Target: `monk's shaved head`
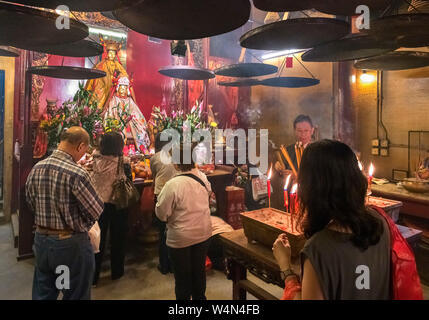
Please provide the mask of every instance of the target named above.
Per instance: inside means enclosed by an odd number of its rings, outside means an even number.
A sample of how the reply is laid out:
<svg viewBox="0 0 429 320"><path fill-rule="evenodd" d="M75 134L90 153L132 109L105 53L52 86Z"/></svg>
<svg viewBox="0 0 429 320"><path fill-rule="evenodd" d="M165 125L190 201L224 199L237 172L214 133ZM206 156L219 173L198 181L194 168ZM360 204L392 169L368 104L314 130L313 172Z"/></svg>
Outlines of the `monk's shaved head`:
<svg viewBox="0 0 429 320"><path fill-rule="evenodd" d="M71 127L62 133L60 137L60 141L63 142L63 141L75 146L77 146L82 143L86 145L89 145L90 139L89 135L86 130L81 127L75 126Z"/></svg>

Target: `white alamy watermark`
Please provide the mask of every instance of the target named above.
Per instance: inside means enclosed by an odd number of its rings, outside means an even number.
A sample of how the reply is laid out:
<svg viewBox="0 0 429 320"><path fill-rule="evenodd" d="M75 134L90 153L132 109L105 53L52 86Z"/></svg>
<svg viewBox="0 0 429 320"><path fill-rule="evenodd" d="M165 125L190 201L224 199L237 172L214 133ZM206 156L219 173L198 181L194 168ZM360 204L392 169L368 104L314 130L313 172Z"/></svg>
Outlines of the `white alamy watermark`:
<svg viewBox="0 0 429 320"><path fill-rule="evenodd" d="M359 15L356 20L356 27L359 31L360 30L366 29L366 30L370 29L370 10L368 6L364 5L361 5L356 8L356 14L360 14Z"/></svg>
<svg viewBox="0 0 429 320"><path fill-rule="evenodd" d="M162 148L161 161L165 164L192 164L191 159L198 164L251 164L249 175L259 175L268 171L268 129L259 129L259 144L258 141L258 130L254 129L239 129L235 130L229 129L223 130L218 128L214 132L214 140L212 133L207 129L197 129L192 135L189 129L184 132L182 136L176 129L167 129L161 132L160 140L164 142L169 142ZM198 144L192 151L192 142L197 142ZM191 127L185 123L184 128ZM213 140L215 141L214 152L213 151ZM182 159L180 149L183 149ZM223 153L226 149L226 155ZM223 143L215 143L221 141ZM225 141L225 149L223 142Z"/></svg>
<svg viewBox="0 0 429 320"><path fill-rule="evenodd" d="M68 7L68 6L63 5L59 5L55 10L58 15L59 13L59 17L57 17L55 24L57 29L62 30L67 29L65 30L69 30L70 28L70 10Z"/></svg>
<svg viewBox="0 0 429 320"><path fill-rule="evenodd" d="M364 265L357 265L355 273L359 275L355 281L355 285L358 290L369 290L370 288L370 270L368 266Z"/></svg>
<svg viewBox="0 0 429 320"><path fill-rule="evenodd" d="M56 267L55 273L59 275L56 279L55 284L57 289L60 290L69 290L70 288L70 270L68 266L64 265L60 265Z"/></svg>

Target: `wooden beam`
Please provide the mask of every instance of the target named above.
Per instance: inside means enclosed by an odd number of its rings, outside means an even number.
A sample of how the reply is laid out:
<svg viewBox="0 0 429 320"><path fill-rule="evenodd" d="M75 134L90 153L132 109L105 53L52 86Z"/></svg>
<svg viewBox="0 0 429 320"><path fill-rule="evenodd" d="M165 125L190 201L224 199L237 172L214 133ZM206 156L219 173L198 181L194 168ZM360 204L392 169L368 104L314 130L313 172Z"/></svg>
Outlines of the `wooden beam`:
<svg viewBox="0 0 429 320"><path fill-rule="evenodd" d="M279 299L260 287L258 286L254 283L248 280L240 280L238 284L239 286L260 300L279 300Z"/></svg>

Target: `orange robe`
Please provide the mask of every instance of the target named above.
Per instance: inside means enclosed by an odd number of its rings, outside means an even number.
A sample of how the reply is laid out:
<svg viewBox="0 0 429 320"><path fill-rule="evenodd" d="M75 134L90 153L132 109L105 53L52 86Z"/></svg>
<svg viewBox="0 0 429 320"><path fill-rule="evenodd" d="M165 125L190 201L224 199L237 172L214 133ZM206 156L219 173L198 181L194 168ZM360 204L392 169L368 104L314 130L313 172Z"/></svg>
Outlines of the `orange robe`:
<svg viewBox="0 0 429 320"><path fill-rule="evenodd" d="M108 101L111 90L113 85L112 81L114 78L114 74L117 69L117 76L122 77L128 77L127 73L123 66L116 60L112 61L105 59L98 63L94 68L95 69L100 70L106 72L106 76L101 78L88 80L84 88L95 93L94 95L98 102L98 108L104 110L108 108Z"/></svg>

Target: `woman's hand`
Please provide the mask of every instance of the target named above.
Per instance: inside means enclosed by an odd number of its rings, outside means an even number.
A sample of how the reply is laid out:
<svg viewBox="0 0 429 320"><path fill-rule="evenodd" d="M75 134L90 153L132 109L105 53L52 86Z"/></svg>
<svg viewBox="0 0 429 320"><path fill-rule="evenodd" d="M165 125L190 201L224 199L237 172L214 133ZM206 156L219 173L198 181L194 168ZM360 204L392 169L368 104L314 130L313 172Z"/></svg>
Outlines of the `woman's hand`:
<svg viewBox="0 0 429 320"><path fill-rule="evenodd" d="M272 248L274 256L276 260L279 265L281 271L283 271L291 268L291 248L286 234L281 234L276 240L273 245L273 248Z"/></svg>

